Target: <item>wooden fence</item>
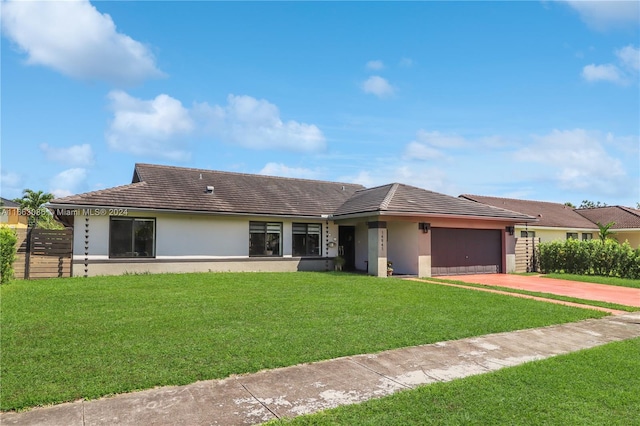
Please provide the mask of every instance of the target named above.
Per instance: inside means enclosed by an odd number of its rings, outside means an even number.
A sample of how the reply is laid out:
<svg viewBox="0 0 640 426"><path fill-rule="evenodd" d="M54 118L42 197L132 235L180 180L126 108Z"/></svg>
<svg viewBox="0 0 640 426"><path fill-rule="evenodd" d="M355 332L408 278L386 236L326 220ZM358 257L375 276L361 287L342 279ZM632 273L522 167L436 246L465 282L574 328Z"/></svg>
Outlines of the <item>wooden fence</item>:
<svg viewBox="0 0 640 426"><path fill-rule="evenodd" d="M539 270L538 264L538 260L535 254L537 248L540 243L540 238L529 237L527 238L517 238L516 241L515 251L516 259L516 268L515 272L519 273L522 272L534 272Z"/></svg>
<svg viewBox="0 0 640 426"><path fill-rule="evenodd" d="M72 275L73 228L68 228L61 230L35 229L17 229L18 242L17 259L14 264L14 276L18 279L31 279L61 277L68 277Z"/></svg>

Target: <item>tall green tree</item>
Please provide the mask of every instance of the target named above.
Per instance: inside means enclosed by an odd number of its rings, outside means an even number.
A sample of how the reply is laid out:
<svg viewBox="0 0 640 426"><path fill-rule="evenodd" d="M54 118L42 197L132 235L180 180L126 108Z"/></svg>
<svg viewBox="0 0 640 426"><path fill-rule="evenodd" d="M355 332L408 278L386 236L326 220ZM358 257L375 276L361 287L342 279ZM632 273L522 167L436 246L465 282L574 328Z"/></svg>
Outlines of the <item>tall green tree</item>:
<svg viewBox="0 0 640 426"><path fill-rule="evenodd" d="M599 237L603 244L605 243L606 239L611 238L612 232L610 228L615 225L615 222L610 222L605 225L601 224L600 222L596 222L597 227L598 225L599 231Z"/></svg>
<svg viewBox="0 0 640 426"><path fill-rule="evenodd" d="M13 200L20 204L21 209L25 211L29 216L29 226L34 226L41 220L49 221L51 214L47 209L42 206L55 198L53 194L40 191L36 191L29 189L24 189L22 198L17 198Z"/></svg>

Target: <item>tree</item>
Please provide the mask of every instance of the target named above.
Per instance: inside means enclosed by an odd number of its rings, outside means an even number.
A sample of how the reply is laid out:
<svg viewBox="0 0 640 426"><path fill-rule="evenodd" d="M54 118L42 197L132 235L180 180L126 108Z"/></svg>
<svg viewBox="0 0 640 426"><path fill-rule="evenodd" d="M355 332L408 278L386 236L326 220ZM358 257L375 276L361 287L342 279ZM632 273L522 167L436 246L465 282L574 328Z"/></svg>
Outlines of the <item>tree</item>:
<svg viewBox="0 0 640 426"><path fill-rule="evenodd" d="M575 204L574 206L573 203L569 202L565 202L564 205L571 208L575 208Z"/></svg>
<svg viewBox="0 0 640 426"><path fill-rule="evenodd" d="M595 202L588 200L583 200L580 206L578 207L581 209L588 209L593 208L606 207L607 205L606 203L602 203L599 201Z"/></svg>
<svg viewBox="0 0 640 426"><path fill-rule="evenodd" d="M599 237L603 244L605 243L606 239L611 237L612 231L610 231L610 229L614 224L615 226L615 222L610 222L603 226L600 222L596 222L597 227L598 225L599 231Z"/></svg>
<svg viewBox="0 0 640 426"><path fill-rule="evenodd" d="M24 189L22 198L17 198L13 200L20 204L21 209L29 216L29 226L34 226L42 220L47 221L50 219L51 213L42 206L55 198L53 194L40 191L34 191L30 189Z"/></svg>

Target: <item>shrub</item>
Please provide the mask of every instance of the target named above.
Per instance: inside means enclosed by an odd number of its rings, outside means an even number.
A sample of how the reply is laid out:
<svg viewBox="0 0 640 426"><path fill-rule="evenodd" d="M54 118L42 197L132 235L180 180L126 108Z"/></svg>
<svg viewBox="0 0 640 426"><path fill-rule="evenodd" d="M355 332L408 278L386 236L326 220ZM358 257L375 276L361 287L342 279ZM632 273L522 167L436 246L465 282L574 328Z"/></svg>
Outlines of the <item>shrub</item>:
<svg viewBox="0 0 640 426"><path fill-rule="evenodd" d="M9 281L13 276L13 264L16 259L16 254L17 236L14 230L4 227L0 227L0 284L3 284Z"/></svg>
<svg viewBox="0 0 640 426"><path fill-rule="evenodd" d="M604 276L615 276L634 279L640 278L640 249L634 250L627 242L620 244L613 240L608 239L604 241L596 240L580 241L572 239L562 242L541 243L538 247L538 254L541 271L545 273L561 272L577 274L592 274Z"/></svg>

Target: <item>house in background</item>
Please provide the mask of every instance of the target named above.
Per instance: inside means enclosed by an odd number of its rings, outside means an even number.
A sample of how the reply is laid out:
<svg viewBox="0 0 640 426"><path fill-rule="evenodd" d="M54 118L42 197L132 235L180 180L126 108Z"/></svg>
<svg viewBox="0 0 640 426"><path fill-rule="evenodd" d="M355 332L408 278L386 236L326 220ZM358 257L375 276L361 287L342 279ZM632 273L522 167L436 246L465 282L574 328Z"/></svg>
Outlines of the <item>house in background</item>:
<svg viewBox="0 0 640 426"><path fill-rule="evenodd" d="M26 229L28 226L28 216L22 214L22 210L19 204L13 201L4 198L0 198L2 204L0 207L0 226L4 226L15 229Z"/></svg>
<svg viewBox="0 0 640 426"><path fill-rule="evenodd" d="M488 205L516 211L535 217L539 220L534 223L522 223L516 225L516 237L538 237L542 243L573 238L584 240L598 238L598 229L597 225L576 212L574 208L558 203L515 199L464 194L460 198Z"/></svg>
<svg viewBox="0 0 640 426"><path fill-rule="evenodd" d="M128 272L267 271L332 270L334 257L341 256L344 260L344 269L361 270L375 276L387 276L387 262L393 262L394 273L424 276L486 272L512 272L515 266L515 224L537 221L531 216L398 183L368 189L355 184L275 177L144 164L136 164L131 184L52 200L49 207L60 221L74 228L74 274L79 275L110 275Z"/></svg>
<svg viewBox="0 0 640 426"><path fill-rule="evenodd" d="M612 236L620 242L628 241L633 248L640 248L640 211L632 208L616 206L587 209L577 209L558 203L483 196L463 194L461 198L493 206L516 211L538 218L536 223L524 223L516 225L516 237L539 237L541 242L561 241L571 238L583 240L598 238L599 230L597 223L605 225L611 222L615 223L611 228Z"/></svg>
<svg viewBox="0 0 640 426"><path fill-rule="evenodd" d="M628 241L631 246L635 248L640 248L640 210L621 206L609 206L607 207L602 207L586 209L577 209L576 212L594 223L598 223L605 225L611 222L615 223L609 228L614 238L620 242Z"/></svg>

